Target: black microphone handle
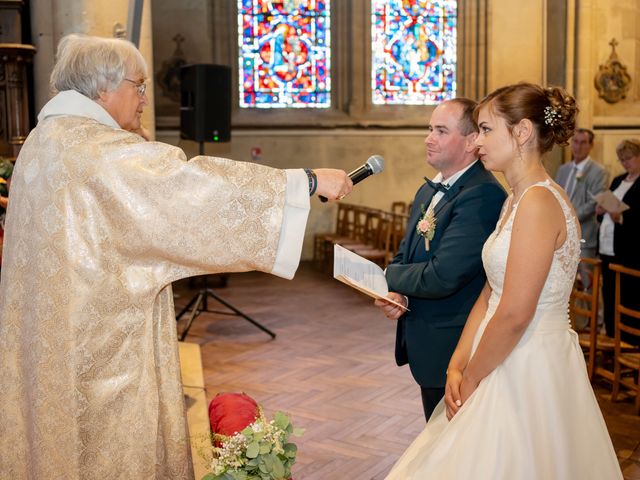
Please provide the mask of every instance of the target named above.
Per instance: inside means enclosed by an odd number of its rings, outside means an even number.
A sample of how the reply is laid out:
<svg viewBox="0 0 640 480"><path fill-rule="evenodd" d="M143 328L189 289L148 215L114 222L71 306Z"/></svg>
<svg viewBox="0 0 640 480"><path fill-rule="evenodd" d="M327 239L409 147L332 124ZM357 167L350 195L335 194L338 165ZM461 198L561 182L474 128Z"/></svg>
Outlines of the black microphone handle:
<svg viewBox="0 0 640 480"><path fill-rule="evenodd" d="M365 164L348 174L351 179L353 184L355 185L369 176L373 174L373 170L371 168L368 164Z"/></svg>
<svg viewBox="0 0 640 480"><path fill-rule="evenodd" d="M368 163L366 163L348 174L354 185L360 182L365 179L369 176L373 174L373 170L371 168ZM325 203L329 200L320 194L319 198L321 202Z"/></svg>

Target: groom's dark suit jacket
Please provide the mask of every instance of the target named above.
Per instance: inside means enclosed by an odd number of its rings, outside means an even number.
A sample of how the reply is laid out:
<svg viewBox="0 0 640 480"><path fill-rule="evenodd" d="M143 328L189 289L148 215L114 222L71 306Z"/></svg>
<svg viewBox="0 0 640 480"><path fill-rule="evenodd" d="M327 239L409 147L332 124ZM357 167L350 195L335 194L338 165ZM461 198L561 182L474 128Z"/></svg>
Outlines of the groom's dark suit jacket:
<svg viewBox="0 0 640 480"><path fill-rule="evenodd" d="M416 226L422 215L421 206L428 207L436 191L426 183L419 189L415 197L405 236L400 245L398 253L385 272L390 291L401 293L409 297L409 310L397 321L396 360L398 365L409 363L412 374L419 385L426 388L442 388L446 381L446 368L457 343L468 315L485 283L485 276L481 259L481 249L486 239L494 229L506 194L493 175L478 161L461 176L439 201L434 210L436 221L435 235L431 241L429 251L425 249L424 238L417 234Z"/></svg>

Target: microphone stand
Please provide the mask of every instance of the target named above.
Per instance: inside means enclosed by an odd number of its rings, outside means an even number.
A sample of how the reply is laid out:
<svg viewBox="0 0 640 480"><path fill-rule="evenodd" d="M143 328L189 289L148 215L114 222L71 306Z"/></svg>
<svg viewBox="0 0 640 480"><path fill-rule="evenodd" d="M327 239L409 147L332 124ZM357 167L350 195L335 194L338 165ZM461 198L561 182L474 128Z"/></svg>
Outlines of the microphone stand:
<svg viewBox="0 0 640 480"><path fill-rule="evenodd" d="M269 335L272 339L276 339L276 334L216 294L212 289L208 287L208 276L204 274L204 286L193 296L185 307L180 312L176 317L177 323L190 309L191 312L185 328L180 336L180 341L184 341L194 321L200 314L205 312L226 315L240 316L261 330ZM208 305L208 300L209 296L213 299L228 308L231 312L227 311L209 310ZM199 142L199 154L204 156L204 141Z"/></svg>

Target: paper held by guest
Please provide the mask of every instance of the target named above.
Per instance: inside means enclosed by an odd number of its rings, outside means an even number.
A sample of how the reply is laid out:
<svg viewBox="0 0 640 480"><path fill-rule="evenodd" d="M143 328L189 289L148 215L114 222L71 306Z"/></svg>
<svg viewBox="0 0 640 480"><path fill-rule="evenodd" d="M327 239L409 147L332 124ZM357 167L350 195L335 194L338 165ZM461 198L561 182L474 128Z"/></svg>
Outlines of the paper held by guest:
<svg viewBox="0 0 640 480"><path fill-rule="evenodd" d="M627 204L623 202L615 196L611 190L604 190L596 195L592 195L592 198L603 208L608 212L613 213L621 213L630 208Z"/></svg>
<svg viewBox="0 0 640 480"><path fill-rule="evenodd" d="M334 244L334 278L359 291L373 298L383 300L399 307L404 310L408 310L405 306L388 298L388 286L382 269L374 263L350 251L339 245Z"/></svg>

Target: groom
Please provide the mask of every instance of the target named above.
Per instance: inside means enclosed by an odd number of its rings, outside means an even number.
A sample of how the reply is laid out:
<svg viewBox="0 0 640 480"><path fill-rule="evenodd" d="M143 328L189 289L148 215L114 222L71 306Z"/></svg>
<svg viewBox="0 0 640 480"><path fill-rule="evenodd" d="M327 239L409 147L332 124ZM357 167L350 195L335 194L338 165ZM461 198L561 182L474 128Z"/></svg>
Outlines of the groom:
<svg viewBox="0 0 640 480"><path fill-rule="evenodd" d="M481 250L485 241L496 225L500 210L506 196L502 187L477 158L475 142L478 132L473 113L476 103L471 100L460 98L441 103L434 111L428 126L429 133L425 140L427 152L427 162L439 172L432 181L427 180L416 194L406 233L396 256L386 270L390 298L408 307L406 312L387 302L377 300L375 304L392 320L397 320L396 362L400 366L408 363L414 378L420 386L425 416L428 420L436 405L444 395L447 365L456 346L468 315L485 282L485 276L481 259Z"/></svg>

